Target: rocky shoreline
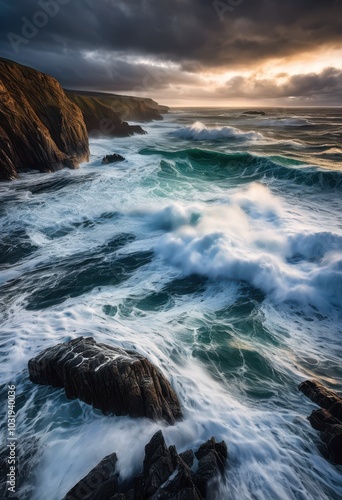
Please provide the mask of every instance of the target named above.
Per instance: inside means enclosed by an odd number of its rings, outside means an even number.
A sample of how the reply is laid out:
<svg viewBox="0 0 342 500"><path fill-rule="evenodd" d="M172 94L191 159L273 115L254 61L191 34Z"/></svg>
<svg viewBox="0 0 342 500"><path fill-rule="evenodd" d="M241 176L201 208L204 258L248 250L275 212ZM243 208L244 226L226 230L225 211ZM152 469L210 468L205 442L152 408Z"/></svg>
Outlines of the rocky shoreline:
<svg viewBox="0 0 342 500"><path fill-rule="evenodd" d="M78 168L80 163L89 161L89 136L102 137L127 137L132 135L145 133L140 125L129 125L124 119L143 122L162 119L162 114L168 111L167 107L160 106L151 99L147 99L77 91L64 91L58 81L50 76L12 61L0 58L0 182L15 179L19 173L28 171L51 172L64 168Z"/></svg>
<svg viewBox="0 0 342 500"><path fill-rule="evenodd" d="M194 453L191 449L179 454L174 446L167 447L162 431L158 431L152 438L145 448L145 455L141 472L129 481L122 481L119 474L116 470L116 466L119 459L115 453L106 457L67 493L63 500L145 500L152 499L203 500L208 497L209 490L213 492L216 486L216 482L224 475L228 453L225 442L217 443L213 437L205 443Z"/></svg>
<svg viewBox="0 0 342 500"><path fill-rule="evenodd" d="M104 414L127 415L133 418L146 417L172 426L182 418L181 406L176 393L160 370L144 357L136 352L98 343L92 338L78 338L46 349L28 363L30 379L34 383L64 388L68 399L78 398L96 408L101 409ZM161 499L198 500L206 499L209 486L212 491L215 487L215 482L224 475L228 455L226 442L217 443L213 437L205 443L194 453L191 449L179 454L174 446L167 447L162 432L158 431L145 448L145 456L141 473L130 480L122 481L116 469L118 458L115 452L106 457L66 494L65 500L139 500L157 498Z"/></svg>
<svg viewBox="0 0 342 500"><path fill-rule="evenodd" d="M15 179L20 171L35 170L42 172L51 172L65 167L77 168L80 162L89 161L89 151L88 136L82 114L78 107L69 101L60 85L56 80L49 76L31 69L6 60L0 59L0 180L6 180Z"/></svg>
<svg viewBox="0 0 342 500"><path fill-rule="evenodd" d="M99 343L92 338L79 337L73 340L46 349L28 363L30 379L34 383L64 388L68 399L77 398L101 410L106 415L127 415L132 418L145 417L171 426L183 418L180 401L175 391L160 370L144 357L136 352ZM161 429L152 438L145 448L145 456L140 473L129 479L121 479L117 464L120 459L115 452L107 456L66 494L63 500L139 500L156 499L203 500L214 495L219 482L223 480L227 469L228 450L225 442L218 443L213 437L199 447L195 452L191 449L179 454L174 446L167 446ZM320 405L321 409L313 411L308 419L313 427L321 432L321 438L326 447L322 452L325 457L337 465L342 464L342 399L340 395L328 389L315 380L308 380L299 384L299 390L314 402Z"/></svg>

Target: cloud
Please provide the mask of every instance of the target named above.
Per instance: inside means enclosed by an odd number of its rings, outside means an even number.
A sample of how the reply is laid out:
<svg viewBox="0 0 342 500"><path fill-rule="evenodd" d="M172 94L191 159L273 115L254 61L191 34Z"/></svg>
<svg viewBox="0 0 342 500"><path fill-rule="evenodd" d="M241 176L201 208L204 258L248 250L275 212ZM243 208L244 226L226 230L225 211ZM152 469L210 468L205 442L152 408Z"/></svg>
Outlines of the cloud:
<svg viewBox="0 0 342 500"><path fill-rule="evenodd" d="M31 65L56 76L67 87L78 87L117 91L130 91L138 87L148 90L177 89L186 93L188 86L201 87L201 74L231 70L242 73L247 68L252 72L272 59L283 59L341 47L342 35L342 0L289 0L285 2L280 0L222 0L220 4L212 0L106 0L17 0L11 3L0 0L0 37L3 56ZM264 95L269 88L273 94L283 94L290 91L289 87L278 86L264 78L255 79L252 83L252 95ZM220 91L233 95L240 87L242 95L246 95L248 86L242 76L228 82ZM314 82L314 75L300 75L290 83L295 88L307 85L310 93ZM341 82L336 75L330 75L327 89L322 92L340 92L333 84ZM37 32L31 37L25 37L29 32L26 23L32 23ZM21 43L13 44L13 35L22 37ZM219 5L228 5L223 13L217 9ZM39 13L43 12L47 20L46 24ZM317 75L319 89L323 82ZM37 28L36 23L43 25Z"/></svg>
<svg viewBox="0 0 342 500"><path fill-rule="evenodd" d="M231 78L218 91L222 96L229 97L266 98L288 98L290 97L311 99L315 98L320 99L333 97L340 100L342 96L342 70L330 67L319 73L300 74L290 76L283 73L276 78L263 78L257 75L246 77L239 76Z"/></svg>

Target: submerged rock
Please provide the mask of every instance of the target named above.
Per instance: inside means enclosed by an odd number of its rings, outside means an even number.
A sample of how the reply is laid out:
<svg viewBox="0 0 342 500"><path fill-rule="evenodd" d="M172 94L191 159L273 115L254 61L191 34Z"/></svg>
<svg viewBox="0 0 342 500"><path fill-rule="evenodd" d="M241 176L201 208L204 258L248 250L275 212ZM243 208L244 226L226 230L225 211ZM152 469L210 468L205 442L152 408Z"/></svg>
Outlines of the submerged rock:
<svg viewBox="0 0 342 500"><path fill-rule="evenodd" d="M170 424L174 424L182 416L178 397L170 384L158 368L153 365L149 360L134 351L126 350L96 342L93 338L80 338L46 349L35 358L30 360L28 365L31 382L65 388L66 396L70 399L78 398L100 410L105 414L126 415L133 417L146 417L156 420L164 420Z"/></svg>
<svg viewBox="0 0 342 500"><path fill-rule="evenodd" d="M118 154L113 154L111 155L107 155L103 158L102 163L103 165L108 164L125 161L125 158Z"/></svg>
<svg viewBox="0 0 342 500"><path fill-rule="evenodd" d="M242 115L253 116L265 116L266 114L266 113L262 111L252 110L250 111L246 111L242 113Z"/></svg>
<svg viewBox="0 0 342 500"><path fill-rule="evenodd" d="M321 406L322 409L314 411L308 418L313 428L321 432L321 439L326 445L329 454L329 458L334 462L338 464L342 464L342 398L336 393L327 388L317 381L313 380L309 380L299 384L299 390L302 392L314 402Z"/></svg>
<svg viewBox="0 0 342 500"><path fill-rule="evenodd" d="M77 168L80 162L89 161L89 148L87 131L80 109L68 99L59 83L52 77L14 62L0 58L0 180L7 180L14 179L20 171L37 170L43 172L55 171L64 167Z"/></svg>
<svg viewBox="0 0 342 500"><path fill-rule="evenodd" d="M116 461L116 455L114 454L106 458L72 489L66 496L64 500L72 500L80 498L84 500L146 500L150 499L201 500L206 499L210 488L211 493L215 488L215 483L220 477L224 471L228 454L226 443L216 443L214 438L203 444L195 454L191 450L178 454L174 446L167 447L162 432L158 431L146 446L142 472L128 483L120 481L115 471ZM192 470L195 455L198 460L197 471ZM77 492L86 491L84 487L88 487L87 496L77 496ZM90 489L90 484L98 485Z"/></svg>

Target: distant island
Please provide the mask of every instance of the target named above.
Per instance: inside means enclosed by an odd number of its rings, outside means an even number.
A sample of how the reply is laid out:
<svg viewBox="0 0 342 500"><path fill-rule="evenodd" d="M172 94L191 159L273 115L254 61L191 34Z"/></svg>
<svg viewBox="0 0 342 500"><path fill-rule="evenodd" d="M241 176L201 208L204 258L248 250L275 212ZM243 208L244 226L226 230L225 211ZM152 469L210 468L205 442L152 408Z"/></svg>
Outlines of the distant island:
<svg viewBox="0 0 342 500"><path fill-rule="evenodd" d="M242 115L259 116L264 116L267 114L264 111L252 110L248 111L246 111L242 113Z"/></svg>

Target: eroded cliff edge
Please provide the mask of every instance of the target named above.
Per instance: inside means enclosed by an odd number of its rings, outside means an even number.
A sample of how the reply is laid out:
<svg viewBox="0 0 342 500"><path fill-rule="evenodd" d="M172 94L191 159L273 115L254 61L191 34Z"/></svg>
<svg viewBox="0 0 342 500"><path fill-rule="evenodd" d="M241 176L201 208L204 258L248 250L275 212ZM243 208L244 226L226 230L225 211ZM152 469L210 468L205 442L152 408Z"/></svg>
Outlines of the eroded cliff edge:
<svg viewBox="0 0 342 500"><path fill-rule="evenodd" d="M112 114L122 120L145 123L154 120L162 120L164 115L168 112L170 108L161 105L149 98L143 98L105 93L73 90L65 90L66 93L73 102L78 105L84 114L93 109L102 110L102 115L104 114L110 118ZM86 124L87 120L85 115ZM89 125L88 130L91 128Z"/></svg>
<svg viewBox="0 0 342 500"><path fill-rule="evenodd" d="M140 125L129 125L125 120L144 122L162 119L162 114L168 111L167 106L161 106L151 99L81 91L64 91L58 81L50 76L12 61L0 58L0 180L10 180L17 177L18 173L32 170L47 172L58 170L64 167L77 168L81 162L89 161L89 148L88 135L104 137L122 137L145 133Z"/></svg>
<svg viewBox="0 0 342 500"><path fill-rule="evenodd" d="M82 114L79 108L68 99L59 83L52 77L14 62L0 58L0 180L7 180L14 179L20 171L37 170L43 172L55 171L64 167L77 168L80 163L89 159L89 152L88 135Z"/></svg>

